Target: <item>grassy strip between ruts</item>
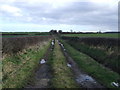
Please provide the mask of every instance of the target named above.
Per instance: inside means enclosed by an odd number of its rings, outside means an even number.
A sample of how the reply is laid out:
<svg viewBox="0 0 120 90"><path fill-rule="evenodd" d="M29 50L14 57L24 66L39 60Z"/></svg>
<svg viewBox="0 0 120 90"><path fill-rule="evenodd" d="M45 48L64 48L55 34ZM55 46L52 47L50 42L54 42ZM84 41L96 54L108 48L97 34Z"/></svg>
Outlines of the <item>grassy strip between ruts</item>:
<svg viewBox="0 0 120 90"><path fill-rule="evenodd" d="M67 50L67 51L70 55L77 63L80 68L87 72L87 73L95 78L96 78L96 81L97 79L100 83L109 88L113 88L114 87L110 84L113 82L116 82L119 78L120 80L120 75L104 67L100 64L88 56L78 51L63 41L62 41L64 45Z"/></svg>
<svg viewBox="0 0 120 90"><path fill-rule="evenodd" d="M52 64L53 74L53 78L51 82L52 83L52 87L57 88L77 88L78 87L73 77L73 73L72 75L71 71L69 67L67 67L67 63L64 56L58 43L59 42L55 42L55 46L53 54L53 59L51 63Z"/></svg>
<svg viewBox="0 0 120 90"><path fill-rule="evenodd" d="M47 44L45 44L37 49L37 50L33 48L34 49L27 49L26 53L21 54L21 56L15 56L18 57L22 57L18 59L24 58L24 60L28 59L22 67L21 67L13 74L11 76L11 73L3 83L3 88L21 88L25 86L28 80L32 77L34 70L38 65L40 58L42 58L42 57L47 50L47 49L50 45L50 42L49 45L47 40L46 43Z"/></svg>

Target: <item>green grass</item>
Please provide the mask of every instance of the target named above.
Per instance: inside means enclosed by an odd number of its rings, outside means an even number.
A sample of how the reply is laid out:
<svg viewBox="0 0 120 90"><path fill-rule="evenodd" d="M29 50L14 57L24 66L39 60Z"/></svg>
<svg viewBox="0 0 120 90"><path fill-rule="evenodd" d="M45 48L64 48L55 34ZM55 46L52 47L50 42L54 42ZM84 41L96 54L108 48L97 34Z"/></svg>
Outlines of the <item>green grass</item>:
<svg viewBox="0 0 120 90"><path fill-rule="evenodd" d="M90 47L92 46L86 44L82 44L78 42L75 43L74 41L68 41L68 43L76 49L88 55L93 58L100 63L101 63L112 69L114 71L118 73L120 72L118 71L120 68L119 66L120 60L118 59L120 56L118 53L119 52L115 52L111 54L107 54L111 51L109 51L105 49L105 50L97 48L94 46Z"/></svg>
<svg viewBox="0 0 120 90"><path fill-rule="evenodd" d="M32 76L35 68L38 66L40 58L42 58L42 57L47 50L48 46L49 48L50 43L48 44L47 40L45 45L44 43L41 47L39 45L37 48L35 47L31 49L32 48L26 49L27 50L23 53L22 51L21 54L18 54L14 56L16 57L12 56L9 56L9 59L8 57L3 60L3 68L4 72L9 71L10 68L12 72L11 73L9 72L4 74L5 76L6 74L6 76L3 81L3 88L21 88L25 86L28 80L30 80L30 79ZM18 61L19 58L20 62L18 63L19 62L15 62ZM14 61L15 59L16 61Z"/></svg>
<svg viewBox="0 0 120 90"><path fill-rule="evenodd" d="M97 33L95 34L62 34L62 36L67 36L80 37L101 37L114 38L118 38L118 37L120 34L116 33Z"/></svg>
<svg viewBox="0 0 120 90"><path fill-rule="evenodd" d="M52 66L53 70L53 75L52 84L54 88L76 88L79 86L77 86L72 74L70 69L71 68L67 67L67 63L63 54L61 51L61 49L57 42L55 44L55 48L53 54Z"/></svg>
<svg viewBox="0 0 120 90"><path fill-rule="evenodd" d="M75 60L79 67L89 74L95 78L96 78L96 81L97 79L100 83L109 88L113 88L113 85L112 87L111 82L116 82L119 78L120 80L120 75L115 72L112 71L104 67L100 64L88 56L78 51L72 47L68 44L63 41L64 45L71 57Z"/></svg>

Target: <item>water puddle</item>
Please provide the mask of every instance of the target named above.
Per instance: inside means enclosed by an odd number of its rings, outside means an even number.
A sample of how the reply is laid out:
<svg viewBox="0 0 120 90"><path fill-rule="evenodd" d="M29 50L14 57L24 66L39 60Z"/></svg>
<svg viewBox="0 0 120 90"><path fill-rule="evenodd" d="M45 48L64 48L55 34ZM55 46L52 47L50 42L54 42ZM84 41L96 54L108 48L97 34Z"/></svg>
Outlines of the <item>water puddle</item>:
<svg viewBox="0 0 120 90"><path fill-rule="evenodd" d="M85 74L81 74L76 77L76 81L80 84L81 84L82 87L85 87L94 88L92 87L96 88L103 87L95 81L91 76Z"/></svg>
<svg viewBox="0 0 120 90"><path fill-rule="evenodd" d="M85 74L82 74L78 76L76 80L78 80L76 81L81 83L82 82L89 82L87 81L91 82L95 82L95 80L91 77Z"/></svg>

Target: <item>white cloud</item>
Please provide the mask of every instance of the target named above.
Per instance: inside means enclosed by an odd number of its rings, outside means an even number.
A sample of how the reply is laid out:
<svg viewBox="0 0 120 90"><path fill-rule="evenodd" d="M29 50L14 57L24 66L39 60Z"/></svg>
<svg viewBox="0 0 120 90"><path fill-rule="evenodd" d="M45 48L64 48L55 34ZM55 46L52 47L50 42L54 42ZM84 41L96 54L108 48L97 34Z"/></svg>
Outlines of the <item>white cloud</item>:
<svg viewBox="0 0 120 90"><path fill-rule="evenodd" d="M29 22L32 21L32 17L27 17L27 21Z"/></svg>
<svg viewBox="0 0 120 90"><path fill-rule="evenodd" d="M1 5L0 7L0 11L6 12L12 14L14 16L22 16L22 12L21 9L18 8L13 6L7 5Z"/></svg>
<svg viewBox="0 0 120 90"><path fill-rule="evenodd" d="M72 28L78 30L82 27L83 30L89 30L93 28L94 28L94 30L99 28L103 30L107 29L116 30L117 28L117 22L118 10L117 12L118 6L118 1L120 0L0 0L0 11L2 14L0 15L2 19L3 22L1 23L6 23L10 24L11 23L15 24L15 26L13 25L9 27L11 28L13 27L17 29L16 23L21 24L23 24L23 27L24 27L24 24L27 24L25 27L28 25L33 24L37 24L32 26L36 26L30 28L33 29L37 26L35 25L46 25L46 26L48 30L52 27L47 25L52 25L53 27L56 23L58 26L52 28L52 29L56 28L55 29L59 28L64 27L64 29L68 29ZM40 27L36 28L39 29ZM76 26L75 27L75 28L72 27ZM42 27L43 29L45 28L43 27ZM6 28L5 26L4 28ZM22 27L18 27L20 28ZM64 24L66 25L63 25ZM23 29L25 28L22 28Z"/></svg>
<svg viewBox="0 0 120 90"><path fill-rule="evenodd" d="M118 3L120 0L88 0L91 2L99 6L106 6L106 8L110 7L111 8L117 8L118 7Z"/></svg>
<svg viewBox="0 0 120 90"><path fill-rule="evenodd" d="M12 3L16 1L17 0L0 0L0 3L6 3L4 2L8 3Z"/></svg>

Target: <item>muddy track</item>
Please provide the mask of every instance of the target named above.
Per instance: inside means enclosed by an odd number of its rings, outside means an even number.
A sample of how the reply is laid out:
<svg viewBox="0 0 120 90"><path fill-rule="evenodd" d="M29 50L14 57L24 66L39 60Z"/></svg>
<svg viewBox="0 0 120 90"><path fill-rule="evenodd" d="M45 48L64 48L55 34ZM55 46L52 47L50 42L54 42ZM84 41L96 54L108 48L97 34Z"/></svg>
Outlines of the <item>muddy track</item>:
<svg viewBox="0 0 120 90"><path fill-rule="evenodd" d="M48 49L46 53L44 54L43 58L46 62L42 64L40 62L39 65L36 71L35 70L35 75L29 83L28 81L29 84L24 88L50 88L50 83L49 85L50 81L51 77L52 79L51 69L50 71L50 66L48 65L48 61L51 53L52 53L54 47L51 45Z"/></svg>
<svg viewBox="0 0 120 90"><path fill-rule="evenodd" d="M70 66L71 64L71 67L70 67L73 72L75 78L77 83L81 86L79 87L86 88L106 88L99 83L92 77L80 69L76 63L69 55L66 51L66 50L63 45L64 44L59 43L59 44L61 47L63 53L66 58L67 61Z"/></svg>
<svg viewBox="0 0 120 90"><path fill-rule="evenodd" d="M36 71L35 72L34 77L30 79L32 80L29 82L28 82L29 84L24 88L51 88L50 84L50 80L51 80L53 76L51 72L50 67L48 64L49 63L47 63L50 57L50 55L52 52L54 48L54 45L51 45L48 49L44 56L43 55L43 59L47 62L46 63L42 64L39 63L39 65ZM64 47L61 43L58 42L61 47L62 51L62 52L66 58L67 61L70 66L71 64L71 67L70 67L74 75L74 77L78 85L83 88L104 88L102 85L97 82L94 78L90 76L79 68L73 59L69 56Z"/></svg>

